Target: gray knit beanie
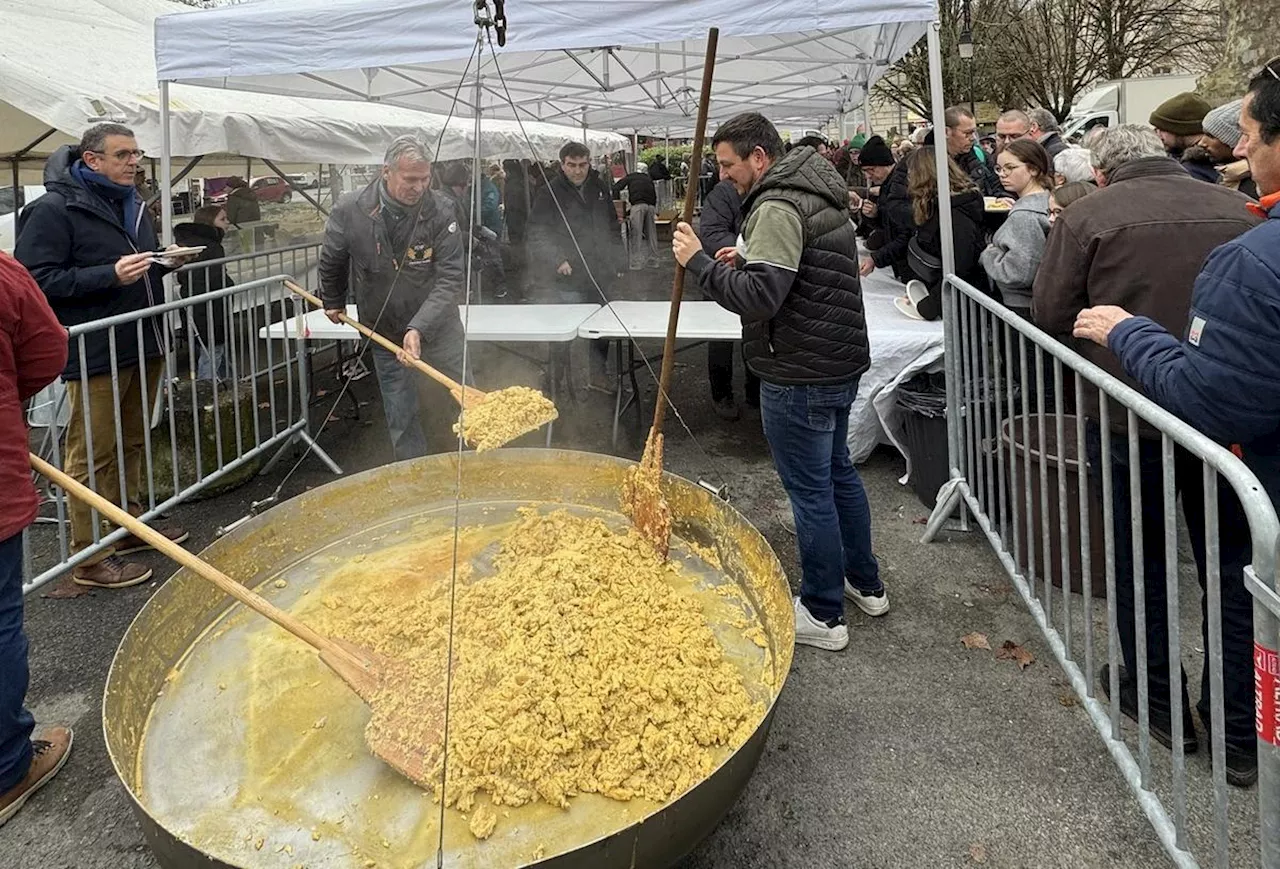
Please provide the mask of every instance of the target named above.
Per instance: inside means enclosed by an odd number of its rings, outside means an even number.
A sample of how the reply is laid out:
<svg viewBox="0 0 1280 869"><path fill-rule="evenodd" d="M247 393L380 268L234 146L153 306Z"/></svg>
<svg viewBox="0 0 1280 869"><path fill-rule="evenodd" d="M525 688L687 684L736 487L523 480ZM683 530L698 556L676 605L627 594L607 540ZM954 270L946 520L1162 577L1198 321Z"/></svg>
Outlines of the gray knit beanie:
<svg viewBox="0 0 1280 869"><path fill-rule="evenodd" d="M1238 99L1212 110L1205 115L1202 124L1204 132L1233 148L1237 145L1242 135L1239 123L1242 107L1242 100Z"/></svg>

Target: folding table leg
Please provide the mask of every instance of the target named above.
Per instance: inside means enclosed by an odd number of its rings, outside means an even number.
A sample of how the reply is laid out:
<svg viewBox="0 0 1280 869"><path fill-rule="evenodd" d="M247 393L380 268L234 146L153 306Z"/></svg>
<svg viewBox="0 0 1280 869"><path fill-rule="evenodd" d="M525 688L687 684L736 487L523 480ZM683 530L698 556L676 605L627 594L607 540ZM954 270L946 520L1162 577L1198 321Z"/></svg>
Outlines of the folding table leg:
<svg viewBox="0 0 1280 869"><path fill-rule="evenodd" d="M549 388L551 401L555 406L557 398L557 386L558 374L556 362L556 347L555 343L547 342L547 371L549 375L550 384ZM554 421L547 423L546 430L546 439L545 444L546 448L550 448L552 444Z"/></svg>
<svg viewBox="0 0 1280 869"><path fill-rule="evenodd" d="M612 428L612 449L616 454L619 422L622 411L623 367L622 341L618 340L614 342L616 349L616 358L617 362L615 374L615 404Z"/></svg>

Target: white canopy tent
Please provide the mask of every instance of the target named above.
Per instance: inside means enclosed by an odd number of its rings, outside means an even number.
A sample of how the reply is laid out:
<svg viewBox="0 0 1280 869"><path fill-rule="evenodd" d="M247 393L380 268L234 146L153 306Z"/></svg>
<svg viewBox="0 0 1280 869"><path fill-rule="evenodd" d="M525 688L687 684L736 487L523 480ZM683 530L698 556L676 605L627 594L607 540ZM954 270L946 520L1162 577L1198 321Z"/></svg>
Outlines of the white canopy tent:
<svg viewBox="0 0 1280 869"><path fill-rule="evenodd" d="M713 122L747 109L760 110L779 124L819 126L852 111L862 111L868 88L921 37L935 14L935 0L852 0L835 4L774 0L745 4L730 0L522 0L511 3L507 46L498 49L502 72L468 62L477 39L470 0L259 0L205 11L164 16L156 21L156 65L160 79L308 97L355 98L434 111L448 111L461 84L462 112L488 117L554 121L631 132L689 131L693 122L707 28L713 24L721 30L710 116Z"/></svg>
<svg viewBox="0 0 1280 869"><path fill-rule="evenodd" d="M13 163L15 175L21 159L30 167L22 174L26 184L40 181L43 158L61 144L79 139L81 131L99 119L117 120L135 130L141 148L156 156L162 151L161 110L153 59L156 18L177 8L165 0L0 0L5 45L0 46L0 160ZM474 127L468 118L453 118L444 136L446 117L397 106L347 100L319 100L259 92L248 93L177 85L170 89L171 156L236 155L266 159L291 166L322 163L379 164L387 143L398 135L414 132L433 142L440 139L442 159L472 155ZM483 154L495 158L525 156L528 149L515 123L485 124ZM554 151L567 137L583 138L582 128L545 124L527 130L541 146ZM601 152L626 149L626 139L615 134L586 131L588 143ZM238 173L244 171L244 159L210 161Z"/></svg>

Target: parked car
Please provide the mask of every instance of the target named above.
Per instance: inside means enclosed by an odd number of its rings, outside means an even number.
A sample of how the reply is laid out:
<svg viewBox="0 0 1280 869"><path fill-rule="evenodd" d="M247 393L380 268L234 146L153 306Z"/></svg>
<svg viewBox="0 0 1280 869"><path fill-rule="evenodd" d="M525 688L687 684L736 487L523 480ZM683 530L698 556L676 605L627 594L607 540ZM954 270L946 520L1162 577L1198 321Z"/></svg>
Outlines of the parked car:
<svg viewBox="0 0 1280 869"><path fill-rule="evenodd" d="M251 179L250 186L261 203L286 203L292 200L292 190L289 185L284 179L277 176L262 176Z"/></svg>
<svg viewBox="0 0 1280 869"><path fill-rule="evenodd" d="M305 173L291 174L287 176L294 186L300 189L316 189L319 185L319 181L317 173L313 172L303 172Z"/></svg>

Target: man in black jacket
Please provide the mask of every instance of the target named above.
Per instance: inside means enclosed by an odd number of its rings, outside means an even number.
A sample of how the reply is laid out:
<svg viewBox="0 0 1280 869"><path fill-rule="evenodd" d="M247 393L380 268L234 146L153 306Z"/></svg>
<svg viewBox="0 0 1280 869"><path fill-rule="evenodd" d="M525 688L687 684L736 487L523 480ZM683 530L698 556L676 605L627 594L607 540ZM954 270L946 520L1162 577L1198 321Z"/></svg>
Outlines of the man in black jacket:
<svg viewBox="0 0 1280 869"><path fill-rule="evenodd" d="M381 176L362 190L345 195L328 217L319 263L320 295L330 320L338 323L351 289L362 322L403 348L395 355L376 346L372 349L387 425L397 461L428 454L428 442L424 422L443 434L452 420L450 413L424 419L426 407L450 408L450 399L411 366L414 359L424 359L456 381L463 380L464 332L458 308L465 273L464 246L451 199L430 190L431 168L429 145L408 134L393 141L385 156Z"/></svg>
<svg viewBox="0 0 1280 869"><path fill-rule="evenodd" d="M704 252L713 257L721 249L736 247L742 223L741 198L732 180L718 182L705 199L700 217L699 234ZM734 342L716 341L708 343L708 371L714 410L722 419L735 420L740 419L740 411L734 399L732 384L733 372ZM759 407L759 378L748 368L746 372L745 392L747 404L752 407Z"/></svg>
<svg viewBox="0 0 1280 869"><path fill-rule="evenodd" d="M648 261L651 266L656 265L658 254L656 232L657 197L654 182L648 174L646 163L637 163L635 170L617 181L612 188L612 196L619 199L623 191L627 191L629 208L628 223L628 241L631 270L638 270L644 266L643 241L648 252Z"/></svg>
<svg viewBox="0 0 1280 869"><path fill-rule="evenodd" d="M856 233L848 215L847 187L836 169L811 147L797 147L783 157L783 142L772 124L758 113L744 113L721 125L712 142L724 178L731 180L744 199L743 253L728 246L709 256L688 224L680 223L673 239L673 253L715 301L742 316L745 364L760 377L763 428L795 517L802 572L801 594L794 601L796 642L835 651L848 645L842 599L847 598L872 616L888 612L888 601L872 551L870 513L864 488L850 457L847 441L849 414L861 376L869 366L868 337L857 270ZM741 259L741 269L727 264L731 258Z"/></svg>
<svg viewBox="0 0 1280 869"><path fill-rule="evenodd" d="M560 173L550 178L546 187L539 191L533 205L529 235L529 252L536 283L550 301L569 304L607 302L613 281L621 275L622 261L620 228L610 188L590 166L591 155L588 147L578 142L568 142L560 150ZM608 341L592 341L591 374L602 388L608 353ZM561 370L568 372L567 357Z"/></svg>
<svg viewBox="0 0 1280 869"><path fill-rule="evenodd" d="M136 166L142 155L131 130L118 124L99 124L86 131L79 145L59 147L47 160L44 176L45 194L26 208L19 218L15 257L31 272L62 324L69 327L136 311L164 302L163 276L171 269L157 261L158 238L134 182ZM88 444L92 442L93 485L99 494L136 514L143 512L142 474L149 405L160 383L164 342L158 317L143 321L141 347L133 324L115 330L114 367L118 377L113 388L111 330L100 330L84 335L84 368L77 340L64 371L70 415L66 437L64 471L87 486L90 482ZM130 535L84 559L72 572L75 584L105 588L123 588L147 581L153 571L140 564L125 561L117 555L151 547ZM75 499L70 499L71 550L74 554L94 544L94 511ZM189 537L185 529L156 528L176 543ZM119 389L120 432L116 432L114 387ZM125 467L117 467L122 452Z"/></svg>
<svg viewBox="0 0 1280 869"><path fill-rule="evenodd" d="M977 129L976 120L966 107L954 106L945 110L946 144L948 152L960 168L967 173L983 196L1006 197L1010 194L1004 189L992 168L973 152ZM923 143L931 146L934 142L934 131L930 130Z"/></svg>

